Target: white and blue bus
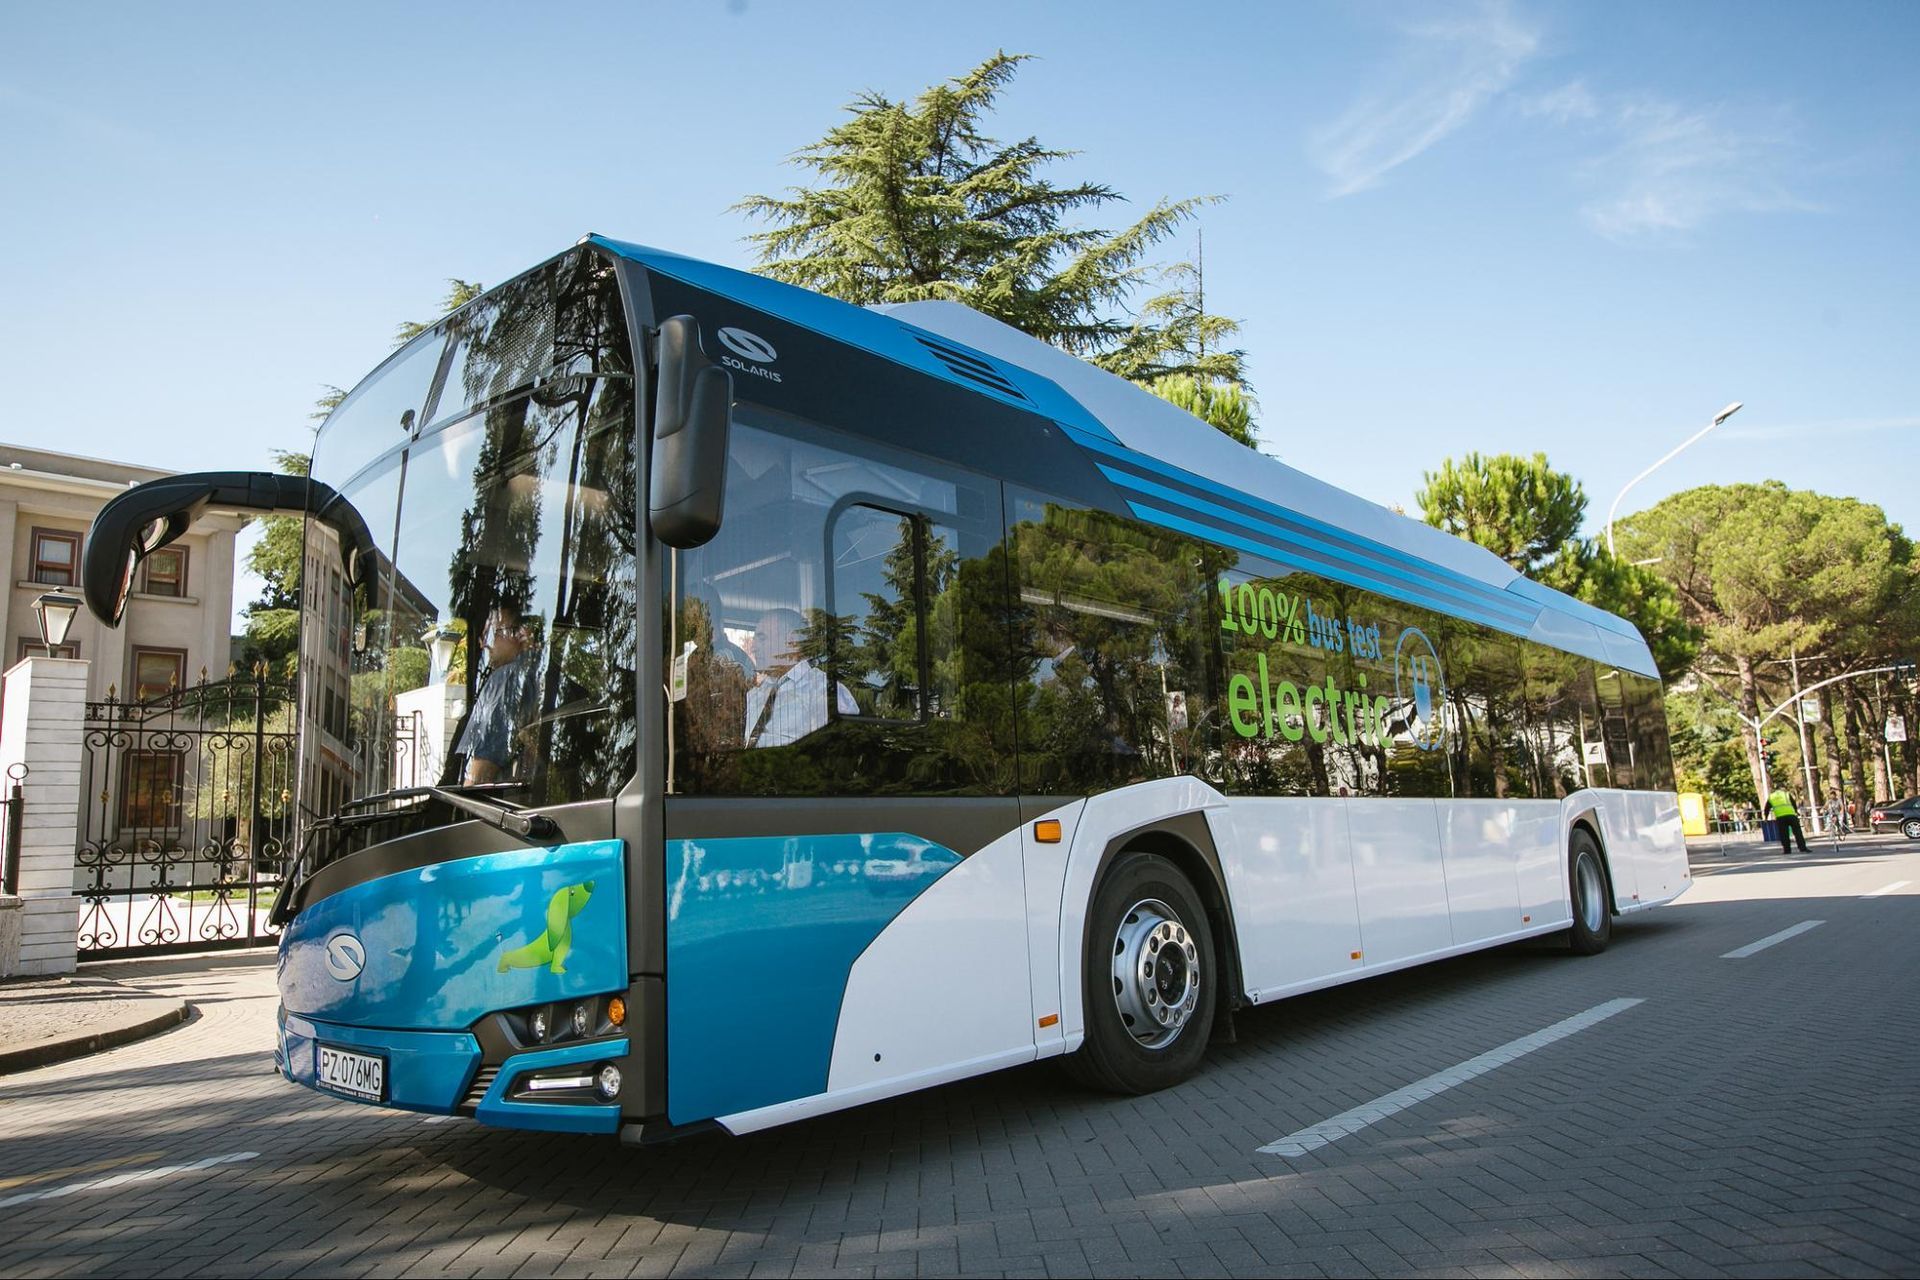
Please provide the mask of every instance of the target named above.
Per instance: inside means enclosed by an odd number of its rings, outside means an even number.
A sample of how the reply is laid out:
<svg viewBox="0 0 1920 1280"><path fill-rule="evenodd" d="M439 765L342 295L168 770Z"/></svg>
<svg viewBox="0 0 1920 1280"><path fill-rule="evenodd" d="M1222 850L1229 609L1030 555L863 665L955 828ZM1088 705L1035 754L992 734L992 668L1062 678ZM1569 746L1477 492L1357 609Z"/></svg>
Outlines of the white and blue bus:
<svg viewBox="0 0 1920 1280"><path fill-rule="evenodd" d="M1047 1056L1110 1091L1157 1090L1189 1076L1237 1009L1523 938L1561 934L1581 953L1604 947L1614 917L1675 898L1689 883L1656 669L1633 625L1518 576L1490 553L1252 453L1150 394L962 306L936 302L866 310L759 277L596 236L474 301L404 346L351 392L318 433L310 480L239 472L174 477L123 494L98 517L83 576L94 612L117 618L134 565L208 507L306 514L301 700L303 844L281 895L279 1067L290 1080L361 1101L521 1127L649 1138L717 1125L738 1134Z"/></svg>

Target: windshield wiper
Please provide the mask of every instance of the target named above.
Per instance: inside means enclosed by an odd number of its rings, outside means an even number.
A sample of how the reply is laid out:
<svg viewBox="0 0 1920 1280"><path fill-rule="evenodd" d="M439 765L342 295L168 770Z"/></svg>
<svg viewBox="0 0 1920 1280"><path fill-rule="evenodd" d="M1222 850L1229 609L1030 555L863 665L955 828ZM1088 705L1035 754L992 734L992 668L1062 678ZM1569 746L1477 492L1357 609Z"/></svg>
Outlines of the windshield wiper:
<svg viewBox="0 0 1920 1280"><path fill-rule="evenodd" d="M389 801L428 797L472 815L501 830L524 839L539 841L561 834L557 825L543 814L529 813L481 797L488 794L527 789L524 783L510 782L449 787L427 786L394 789L347 802L332 816L316 819L308 825L302 847L286 873L267 921L271 926L282 927L300 910L297 905L307 878L332 861L339 841L332 842L317 861L310 858L317 837L324 831L342 831L392 820L407 811L369 809Z"/></svg>
<svg viewBox="0 0 1920 1280"><path fill-rule="evenodd" d="M356 799L340 806L340 811L328 825L348 825L371 819L391 817L391 813L351 813L391 801L425 797L432 798L477 818L495 828L526 839L543 840L559 833L558 826L547 816L482 797L500 792L525 789L524 784L511 782L448 787L426 786L399 788Z"/></svg>

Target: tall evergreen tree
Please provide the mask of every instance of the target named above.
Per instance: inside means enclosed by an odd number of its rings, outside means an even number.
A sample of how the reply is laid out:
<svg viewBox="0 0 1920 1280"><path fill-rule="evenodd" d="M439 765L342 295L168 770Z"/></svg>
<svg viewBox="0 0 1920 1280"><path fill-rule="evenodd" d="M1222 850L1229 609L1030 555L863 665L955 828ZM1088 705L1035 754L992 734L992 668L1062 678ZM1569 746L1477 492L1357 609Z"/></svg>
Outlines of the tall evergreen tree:
<svg viewBox="0 0 1920 1280"><path fill-rule="evenodd" d="M753 236L765 274L861 305L940 299L958 301L1126 377L1144 381L1175 374L1244 384L1243 352L1229 346L1236 322L1204 312L1195 268L1155 268L1148 256L1212 198L1159 201L1133 224L1117 231L1079 225L1076 218L1123 199L1110 185L1088 182L1056 184L1043 171L1075 154L1028 137L1010 144L987 134L987 117L1027 56L998 53L962 76L927 89L909 104L867 91L848 108L848 118L793 158L821 181L780 196L752 195L737 207L771 225ZM1170 278L1174 288L1135 301Z"/></svg>

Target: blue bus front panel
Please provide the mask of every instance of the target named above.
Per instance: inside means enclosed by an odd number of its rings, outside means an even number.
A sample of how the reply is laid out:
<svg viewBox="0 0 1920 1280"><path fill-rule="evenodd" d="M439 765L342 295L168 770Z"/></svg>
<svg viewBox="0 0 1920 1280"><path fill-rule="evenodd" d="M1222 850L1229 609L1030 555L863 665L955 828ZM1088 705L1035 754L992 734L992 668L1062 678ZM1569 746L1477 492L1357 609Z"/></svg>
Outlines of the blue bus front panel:
<svg viewBox="0 0 1920 1280"><path fill-rule="evenodd" d="M374 1099L397 1107L446 1113L462 1107L483 1065L500 1068L474 1112L489 1124L613 1133L619 1124L619 1105L557 1094L552 1101L530 1102L507 1096L517 1078L537 1069L624 1059L630 1042L592 1033L572 1043L527 1042L503 1062L485 1063L475 1024L504 1012L623 994L628 984L624 859L621 841L605 840L462 858L374 877L311 903L289 924L280 946L281 1068L288 1078L317 1089L322 1049L376 1057L385 1063Z"/></svg>

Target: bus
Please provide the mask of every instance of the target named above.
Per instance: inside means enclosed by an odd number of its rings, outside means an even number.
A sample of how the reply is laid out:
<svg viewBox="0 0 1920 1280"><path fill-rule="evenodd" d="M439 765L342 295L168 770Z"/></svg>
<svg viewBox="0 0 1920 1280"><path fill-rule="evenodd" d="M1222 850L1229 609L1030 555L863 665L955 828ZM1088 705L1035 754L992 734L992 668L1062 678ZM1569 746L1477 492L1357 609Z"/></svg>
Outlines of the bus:
<svg viewBox="0 0 1920 1280"><path fill-rule="evenodd" d="M309 477L223 472L171 477L120 494L97 517L82 569L89 608L112 622L139 562L207 508L303 516L305 560L299 661L302 837L280 893L278 1068L289 1081L364 1103L644 1142L717 1126L734 1135L1048 1057L1102 1090L1141 1094L1187 1079L1239 1009L1520 939L1559 935L1582 954L1604 948L1616 918L1673 899L1690 885L1655 662L1632 624L1524 578L1488 552L1240 446L1164 400L968 308L940 301L864 309L762 277L595 235L459 309L397 351L351 391L317 433Z"/></svg>

